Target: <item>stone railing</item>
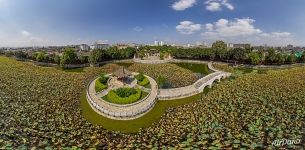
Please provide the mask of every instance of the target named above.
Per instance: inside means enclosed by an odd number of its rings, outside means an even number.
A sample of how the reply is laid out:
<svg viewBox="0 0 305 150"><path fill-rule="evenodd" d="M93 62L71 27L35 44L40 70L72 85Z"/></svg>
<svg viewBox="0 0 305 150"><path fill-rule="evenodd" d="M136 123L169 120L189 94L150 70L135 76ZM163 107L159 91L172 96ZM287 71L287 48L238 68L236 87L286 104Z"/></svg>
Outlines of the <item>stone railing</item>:
<svg viewBox="0 0 305 150"><path fill-rule="evenodd" d="M145 60L137 59L133 59L133 61L137 63L148 64L161 64L170 62L172 60Z"/></svg>

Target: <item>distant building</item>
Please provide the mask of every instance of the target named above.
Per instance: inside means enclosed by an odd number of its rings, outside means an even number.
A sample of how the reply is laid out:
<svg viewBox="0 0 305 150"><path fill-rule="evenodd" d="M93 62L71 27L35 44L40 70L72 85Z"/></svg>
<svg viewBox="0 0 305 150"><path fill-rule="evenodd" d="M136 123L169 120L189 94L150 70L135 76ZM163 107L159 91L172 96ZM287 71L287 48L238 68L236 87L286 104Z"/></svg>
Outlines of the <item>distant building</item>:
<svg viewBox="0 0 305 150"><path fill-rule="evenodd" d="M287 45L286 49L289 50L293 50L294 48L294 46L292 45Z"/></svg>
<svg viewBox="0 0 305 150"><path fill-rule="evenodd" d="M81 51L89 51L90 50L90 46L89 46L86 44L82 44L79 46Z"/></svg>
<svg viewBox="0 0 305 150"><path fill-rule="evenodd" d="M94 43L93 48L94 49L106 49L110 47L110 44L99 41L98 41Z"/></svg>
<svg viewBox="0 0 305 150"><path fill-rule="evenodd" d="M241 48L246 49L251 47L251 45L249 44L233 44L233 48Z"/></svg>
<svg viewBox="0 0 305 150"><path fill-rule="evenodd" d="M119 49L125 49L130 46L126 44L118 44L115 46Z"/></svg>
<svg viewBox="0 0 305 150"><path fill-rule="evenodd" d="M162 42L161 40L159 43L159 46L163 46L164 44L163 40Z"/></svg>
<svg viewBox="0 0 305 150"><path fill-rule="evenodd" d="M158 46L159 44L159 42L158 41L154 41L154 46Z"/></svg>
<svg viewBox="0 0 305 150"><path fill-rule="evenodd" d="M166 44L162 41L154 41L154 46L162 46Z"/></svg>
<svg viewBox="0 0 305 150"><path fill-rule="evenodd" d="M234 48L234 44L232 43L227 43L227 48Z"/></svg>

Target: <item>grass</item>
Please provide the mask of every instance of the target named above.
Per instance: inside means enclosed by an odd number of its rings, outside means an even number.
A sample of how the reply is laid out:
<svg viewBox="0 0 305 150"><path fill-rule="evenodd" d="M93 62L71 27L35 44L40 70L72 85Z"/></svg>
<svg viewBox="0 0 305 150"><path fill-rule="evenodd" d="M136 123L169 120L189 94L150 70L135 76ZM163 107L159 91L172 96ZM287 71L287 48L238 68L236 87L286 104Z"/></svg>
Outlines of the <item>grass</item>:
<svg viewBox="0 0 305 150"><path fill-rule="evenodd" d="M102 83L98 80L96 80L95 85L95 90L97 93L102 91L103 90L107 88L107 85L106 85Z"/></svg>
<svg viewBox="0 0 305 150"><path fill-rule="evenodd" d="M166 101L158 101L157 103L151 111L146 114L142 117L134 120L120 121L122 120L113 120L102 116L95 112L91 107L87 101L85 92L83 92L81 96L81 105L82 115L91 123L95 125L99 125L108 130L115 131L119 131L123 133L135 133L139 131L140 131L140 129L146 128L151 126L156 122L158 122L165 113L167 109L171 107L172 108L191 103L200 99L201 98L201 94L196 95L186 98L176 100ZM206 94L209 90L210 89L206 88L203 94Z"/></svg>

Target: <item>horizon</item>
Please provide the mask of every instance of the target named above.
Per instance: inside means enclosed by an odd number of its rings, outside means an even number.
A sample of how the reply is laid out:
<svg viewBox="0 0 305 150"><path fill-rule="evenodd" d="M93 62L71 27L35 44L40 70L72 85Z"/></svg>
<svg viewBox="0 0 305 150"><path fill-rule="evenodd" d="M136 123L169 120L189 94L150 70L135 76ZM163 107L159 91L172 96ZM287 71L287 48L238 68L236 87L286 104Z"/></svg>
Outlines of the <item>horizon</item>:
<svg viewBox="0 0 305 150"><path fill-rule="evenodd" d="M19 0L0 0L0 43L0 47L27 47L60 46L86 44L90 45L96 41L101 40L108 42L109 44L122 43L143 43L147 44L156 41L163 41L168 44L194 44L197 42L206 42L210 44L217 40L222 40L228 43L249 43L254 46L267 44L269 46L285 46L289 44L303 47L305 42L305 29L301 27L305 25L305 10L301 8L305 5L305 1L297 0L287 6L287 1L283 0L254 1L228 0L164 0L151 1L131 0L127 1L109 0L101 1L93 0L76 2L71 0L63 1L56 0L43 2L36 0L23 1Z"/></svg>

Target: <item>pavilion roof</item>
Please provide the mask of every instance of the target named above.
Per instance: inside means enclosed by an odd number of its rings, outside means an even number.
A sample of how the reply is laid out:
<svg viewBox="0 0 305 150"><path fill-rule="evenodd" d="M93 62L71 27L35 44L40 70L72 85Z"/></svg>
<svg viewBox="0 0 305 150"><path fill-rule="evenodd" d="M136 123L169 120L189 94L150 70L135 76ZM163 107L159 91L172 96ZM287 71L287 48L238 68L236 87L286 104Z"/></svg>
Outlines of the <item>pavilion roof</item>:
<svg viewBox="0 0 305 150"><path fill-rule="evenodd" d="M113 73L116 77L121 78L127 77L133 74L132 73L132 72L126 69L122 66L120 68Z"/></svg>

